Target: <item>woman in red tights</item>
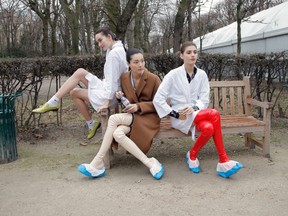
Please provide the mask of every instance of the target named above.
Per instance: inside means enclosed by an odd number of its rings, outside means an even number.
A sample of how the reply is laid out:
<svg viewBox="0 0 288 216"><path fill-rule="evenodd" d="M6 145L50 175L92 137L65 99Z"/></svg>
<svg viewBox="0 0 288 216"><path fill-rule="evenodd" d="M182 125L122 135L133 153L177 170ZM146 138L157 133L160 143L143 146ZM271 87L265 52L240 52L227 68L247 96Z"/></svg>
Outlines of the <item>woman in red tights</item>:
<svg viewBox="0 0 288 216"><path fill-rule="evenodd" d="M239 171L243 166L242 164L236 161L230 160L225 150L222 137L221 122L219 112L214 109L208 109L209 101L209 94L210 90L208 78L205 72L195 65L198 55L196 46L193 42L187 41L181 47L180 52L180 56L184 63L183 65L170 71L164 78L154 98L153 103L160 118L162 118L168 115L171 116L171 126L187 134L190 130L192 133L192 138L194 141L195 135L195 130L200 131L200 134L191 150L186 154L186 160L189 169L194 173L200 173L200 166L197 155L200 150L209 140L212 136L219 156L219 161L216 169L218 174L223 177L227 178ZM167 101L171 101L168 105Z"/></svg>

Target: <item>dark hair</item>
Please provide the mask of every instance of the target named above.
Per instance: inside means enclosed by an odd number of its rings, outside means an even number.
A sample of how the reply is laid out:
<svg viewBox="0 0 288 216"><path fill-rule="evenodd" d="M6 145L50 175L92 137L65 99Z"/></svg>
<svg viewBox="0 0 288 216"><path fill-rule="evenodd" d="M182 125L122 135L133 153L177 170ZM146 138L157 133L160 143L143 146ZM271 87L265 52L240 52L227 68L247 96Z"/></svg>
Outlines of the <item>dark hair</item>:
<svg viewBox="0 0 288 216"><path fill-rule="evenodd" d="M191 41L187 41L185 42L181 45L180 52L181 53L183 54L185 50L188 46L195 46L197 49L197 45L193 42Z"/></svg>
<svg viewBox="0 0 288 216"><path fill-rule="evenodd" d="M112 35L111 36L114 41L118 40L115 34L116 33L114 33L107 27L102 27L98 29L95 34L101 33L107 37L108 35Z"/></svg>
<svg viewBox="0 0 288 216"><path fill-rule="evenodd" d="M137 53L143 54L139 49L135 48L129 48L126 52L126 59L129 64L131 60L131 57L135 54L139 54Z"/></svg>

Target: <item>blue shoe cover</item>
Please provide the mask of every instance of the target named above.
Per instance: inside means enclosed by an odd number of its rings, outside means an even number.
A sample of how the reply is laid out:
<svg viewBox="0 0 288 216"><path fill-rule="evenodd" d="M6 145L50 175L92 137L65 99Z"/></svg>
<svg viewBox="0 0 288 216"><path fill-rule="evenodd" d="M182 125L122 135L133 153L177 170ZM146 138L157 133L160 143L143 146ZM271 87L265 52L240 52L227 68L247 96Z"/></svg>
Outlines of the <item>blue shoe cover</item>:
<svg viewBox="0 0 288 216"><path fill-rule="evenodd" d="M194 161L190 159L189 155L190 155L189 151L186 155L186 162L188 165L188 169L194 173L199 173L201 171L198 159L196 157L196 161L195 159Z"/></svg>
<svg viewBox="0 0 288 216"><path fill-rule="evenodd" d="M93 167L89 164L80 164L78 167L78 171L86 176L93 178L102 177L106 173L106 169L104 168L100 170L97 169Z"/></svg>
<svg viewBox="0 0 288 216"><path fill-rule="evenodd" d="M220 176L224 178L228 178L234 174L236 174L242 167L243 169L243 165L239 162L235 162L237 163L230 169L226 171L217 171L217 172ZM227 162L228 163L231 161ZM218 170L218 165L217 168Z"/></svg>
<svg viewBox="0 0 288 216"><path fill-rule="evenodd" d="M150 169L150 173L152 174L153 178L157 180L161 179L163 175L165 170L164 171L164 167L157 159L153 158L152 157L153 162L154 162L152 167Z"/></svg>
<svg viewBox="0 0 288 216"><path fill-rule="evenodd" d="M192 168L188 167L190 171L192 171L194 173L200 173L201 169L200 171L200 167Z"/></svg>
<svg viewBox="0 0 288 216"><path fill-rule="evenodd" d="M158 180L162 178L163 175L165 170L164 169L163 165L161 165L161 170L154 175L153 174L154 179Z"/></svg>

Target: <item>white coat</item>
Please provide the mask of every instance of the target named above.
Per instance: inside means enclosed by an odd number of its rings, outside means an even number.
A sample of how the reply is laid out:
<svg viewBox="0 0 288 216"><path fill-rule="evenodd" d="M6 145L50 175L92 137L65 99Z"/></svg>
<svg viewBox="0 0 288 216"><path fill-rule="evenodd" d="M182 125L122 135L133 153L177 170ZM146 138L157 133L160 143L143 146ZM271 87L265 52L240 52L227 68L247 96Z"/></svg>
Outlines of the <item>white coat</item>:
<svg viewBox="0 0 288 216"><path fill-rule="evenodd" d="M198 106L200 110L208 108L209 102L209 95L210 91L209 82L206 72L198 68L194 78L189 84L184 66L184 65L172 70L165 76L154 97L153 103L158 114L161 119L166 116L173 110L178 111L182 108L188 105L191 106ZM187 120L182 120L171 117L171 126L176 129L177 129L186 134L191 130L192 134L192 138L194 141L195 132L195 128L192 124L196 116L199 111L194 111L191 115L187 116ZM166 102L169 101L169 104Z"/></svg>
<svg viewBox="0 0 288 216"><path fill-rule="evenodd" d="M120 77L122 73L128 71L128 67L126 57L126 53L123 46L122 41L118 41L113 45L111 50L107 50L106 54L106 58L104 66L104 79L102 80L90 73L85 76L88 81L88 97L91 104L96 111L102 106L105 100L110 100L109 107L114 106L117 102L115 96L115 92L121 90L120 81Z"/></svg>

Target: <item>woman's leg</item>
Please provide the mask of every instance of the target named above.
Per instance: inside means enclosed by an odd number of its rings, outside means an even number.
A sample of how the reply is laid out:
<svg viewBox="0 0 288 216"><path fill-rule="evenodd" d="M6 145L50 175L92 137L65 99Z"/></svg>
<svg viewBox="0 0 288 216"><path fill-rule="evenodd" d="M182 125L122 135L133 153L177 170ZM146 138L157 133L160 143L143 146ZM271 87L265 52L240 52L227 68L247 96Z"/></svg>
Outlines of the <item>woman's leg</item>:
<svg viewBox="0 0 288 216"><path fill-rule="evenodd" d="M50 111L57 111L59 107L59 103L61 98L63 98L66 94L70 92L81 82L87 87L88 85L88 81L85 77L88 73L89 72L81 68L75 71L72 76L67 79L61 87L56 93L56 94L52 96L53 97L49 99L48 102L39 108L32 110L32 112L37 113L44 113ZM87 98L88 96L88 91L87 93Z"/></svg>
<svg viewBox="0 0 288 216"><path fill-rule="evenodd" d="M120 114L115 114L109 117L107 128L105 133L103 139L101 146L97 154L90 164L93 167L97 169L102 169L104 166L104 160L103 162L104 157L108 151L110 147L113 140L113 134L119 125L125 125L129 126L132 122L133 119L132 114L126 113L122 113Z"/></svg>
<svg viewBox="0 0 288 216"><path fill-rule="evenodd" d="M71 77L68 78L57 92L55 95L56 97L60 99L62 98L78 85L81 81L87 88L88 86L88 81L85 77L89 72L82 68L80 68L76 70ZM87 98L88 96L88 91L87 93Z"/></svg>
<svg viewBox="0 0 288 216"><path fill-rule="evenodd" d="M195 144L190 151L190 156L191 160L195 160L200 149L207 143L211 136L213 136L214 141L219 157L219 162L222 163L229 161L229 158L226 153L224 146L222 135L220 116L219 112L217 110L211 109L207 109L205 110L201 110L197 115L194 121L196 125L196 129L200 131L201 132L195 143Z"/></svg>
<svg viewBox="0 0 288 216"><path fill-rule="evenodd" d="M70 91L70 96L71 94L72 99L78 110L83 116L86 121L91 120L91 115L89 111L88 105L89 101L88 96L88 89L74 88L74 89Z"/></svg>
<svg viewBox="0 0 288 216"><path fill-rule="evenodd" d="M129 127L125 125L119 125L115 131L114 130L113 136L116 142L119 144L126 150L134 156L139 160L146 166L150 169L151 168L153 164L152 160L147 157L132 140L126 136L130 131L130 127Z"/></svg>
<svg viewBox="0 0 288 216"><path fill-rule="evenodd" d="M113 134L114 139L126 150L134 156L139 160L147 167L148 167L153 177L158 180L159 179L163 176L164 172L164 167L160 164L158 160L152 157L153 158L148 158L139 148L131 139L126 136L130 131L130 127L129 127L125 125L119 125Z"/></svg>
<svg viewBox="0 0 288 216"><path fill-rule="evenodd" d="M199 163L196 157L201 148L206 144L211 136L213 136L214 141L219 157L219 162L216 169L217 173L224 178L228 178L232 175L238 172L243 166L242 164L236 161L230 160L226 153L224 146L221 127L220 116L219 111L212 109L208 109L206 110L201 110L197 115L194 121L196 125L197 130L201 131L200 135L196 141L194 146L190 149L190 159L191 160L187 159L188 165L190 170L196 173L200 171L199 167Z"/></svg>
<svg viewBox="0 0 288 216"><path fill-rule="evenodd" d="M88 103L89 105L88 93L88 89L76 88L75 88L70 91L70 94L72 98L72 99L76 106L78 110L83 116L85 120L89 130L88 131L87 139L90 139L94 137L97 131L97 130L101 125L99 121L96 121L92 119L92 115L89 111Z"/></svg>
<svg viewBox="0 0 288 216"><path fill-rule="evenodd" d="M209 140L213 135L214 131L213 126L211 123L211 122L204 120L201 121L196 123L196 127L199 132L200 130L200 134L195 143L193 147L191 148L190 153L190 159L195 161L200 150Z"/></svg>

